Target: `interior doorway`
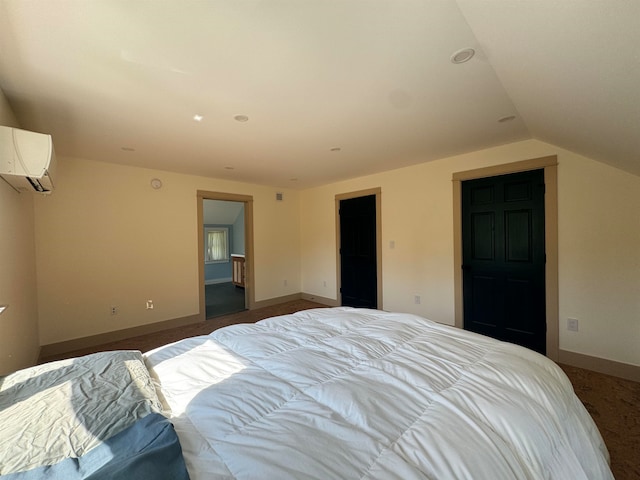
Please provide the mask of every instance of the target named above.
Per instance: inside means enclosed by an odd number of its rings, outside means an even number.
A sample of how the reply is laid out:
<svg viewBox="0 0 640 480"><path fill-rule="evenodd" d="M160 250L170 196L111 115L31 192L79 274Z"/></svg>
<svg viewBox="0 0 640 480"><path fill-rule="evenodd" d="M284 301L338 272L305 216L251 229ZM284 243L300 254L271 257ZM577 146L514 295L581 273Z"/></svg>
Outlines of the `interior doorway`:
<svg viewBox="0 0 640 480"><path fill-rule="evenodd" d="M380 189L375 189L345 194L336 196L337 245L338 298L340 305L347 306L378 309L382 309L381 236L380 205Z"/></svg>
<svg viewBox="0 0 640 480"><path fill-rule="evenodd" d="M557 170L558 161L556 155L497 165L459 172L455 172L452 177L453 188L454 266L454 289L455 327L463 328L465 315L463 301L463 252L462 229L462 181L540 169L543 170L545 188L544 199L544 237L546 262L545 267L545 293L546 343L545 348L547 357L555 361L559 359L559 297L558 274L558 198L557 187L558 183Z"/></svg>
<svg viewBox="0 0 640 480"><path fill-rule="evenodd" d="M252 197L225 193L198 191L198 241L200 313L202 320L208 319L253 308L254 301L253 286L253 228Z"/></svg>
<svg viewBox="0 0 640 480"><path fill-rule="evenodd" d="M244 289L244 275L237 267L244 268L245 254L244 221L244 203L235 201L203 199L203 215L205 262L204 269L205 291L205 318L208 319L227 314L240 312L246 309L246 301Z"/></svg>
<svg viewBox="0 0 640 480"><path fill-rule="evenodd" d="M470 180L462 182L462 216L464 329L527 347L542 354L546 354L545 274L544 171L540 169Z"/></svg>

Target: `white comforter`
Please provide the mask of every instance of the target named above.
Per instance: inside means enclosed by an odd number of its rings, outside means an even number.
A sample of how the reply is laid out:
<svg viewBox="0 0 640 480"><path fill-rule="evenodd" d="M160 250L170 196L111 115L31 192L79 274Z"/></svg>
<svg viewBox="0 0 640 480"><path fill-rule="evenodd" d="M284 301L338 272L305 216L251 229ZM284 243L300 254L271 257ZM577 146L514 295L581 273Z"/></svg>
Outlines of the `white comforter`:
<svg viewBox="0 0 640 480"><path fill-rule="evenodd" d="M208 335L185 340L148 352L145 360L161 384L161 391L170 410L192 480L227 479L440 479L528 479L589 480L613 478L608 465L608 454L596 426L576 396L568 379L553 362L531 351L414 316L359 309L337 308L305 311L252 324L230 326Z"/></svg>

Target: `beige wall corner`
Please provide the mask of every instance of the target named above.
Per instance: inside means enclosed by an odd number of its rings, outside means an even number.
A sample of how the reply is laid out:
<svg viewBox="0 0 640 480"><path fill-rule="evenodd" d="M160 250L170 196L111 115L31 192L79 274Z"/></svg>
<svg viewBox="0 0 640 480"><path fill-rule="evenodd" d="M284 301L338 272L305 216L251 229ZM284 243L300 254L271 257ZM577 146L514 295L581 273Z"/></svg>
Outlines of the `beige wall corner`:
<svg viewBox="0 0 640 480"><path fill-rule="evenodd" d="M296 293L280 297L276 297L269 299L259 301L255 303L252 309L255 309L267 307L280 304L281 303L298 300L302 298L301 293Z"/></svg>
<svg viewBox="0 0 640 480"><path fill-rule="evenodd" d="M37 358L39 349L34 230L33 193L19 193L0 178L0 266L0 305L8 305L7 309L0 315L0 375L33 365ZM17 121L2 91L0 91L0 125L18 127Z"/></svg>
<svg viewBox="0 0 640 480"><path fill-rule="evenodd" d="M335 307L340 306L340 303L335 299L328 298L306 293L302 293L301 298L305 300L311 301L325 305L329 307Z"/></svg>

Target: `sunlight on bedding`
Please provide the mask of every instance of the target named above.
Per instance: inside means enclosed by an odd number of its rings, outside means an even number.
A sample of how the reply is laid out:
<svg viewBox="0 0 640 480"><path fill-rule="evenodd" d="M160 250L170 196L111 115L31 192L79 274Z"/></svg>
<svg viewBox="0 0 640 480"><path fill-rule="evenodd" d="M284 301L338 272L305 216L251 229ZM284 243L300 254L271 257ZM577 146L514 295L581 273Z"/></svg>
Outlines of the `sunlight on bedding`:
<svg viewBox="0 0 640 480"><path fill-rule="evenodd" d="M105 352L41 365L16 372L3 378L0 387L0 439L11 439L11 441L0 441L0 474L4 474L57 463L67 458L79 458L105 440L117 434L145 416L163 411L152 381L145 367L140 352L128 351L124 352Z"/></svg>
<svg viewBox="0 0 640 480"><path fill-rule="evenodd" d="M277 478L283 480L343 478L378 479L440 478L511 479L547 478L563 480L612 479L607 449L589 414L574 394L570 383L558 367L543 356L526 349L439 324L414 315L346 308L317 309L221 329L207 336L180 341L145 354L146 365L161 383L191 479Z"/></svg>
<svg viewBox="0 0 640 480"><path fill-rule="evenodd" d="M171 416L176 417L184 414L188 406L202 389L221 383L245 369L249 362L239 355L208 339L208 335L183 340L179 345L173 344L155 349L145 354L146 362L154 364L153 373L156 379L163 378L160 386L165 403L169 405ZM166 383L171 383L172 389L164 388ZM181 378L180 382L172 383L173 378ZM185 356L194 360L190 362L184 362Z"/></svg>

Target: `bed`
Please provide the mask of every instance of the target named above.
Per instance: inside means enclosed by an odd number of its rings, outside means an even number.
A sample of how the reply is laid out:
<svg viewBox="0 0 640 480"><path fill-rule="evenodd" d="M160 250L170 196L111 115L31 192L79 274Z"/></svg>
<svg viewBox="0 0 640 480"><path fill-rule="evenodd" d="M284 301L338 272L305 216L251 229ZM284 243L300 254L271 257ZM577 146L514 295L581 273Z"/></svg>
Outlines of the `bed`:
<svg viewBox="0 0 640 480"><path fill-rule="evenodd" d="M227 479L561 479L612 479L607 450L592 419L574 393L569 380L553 362L529 350L407 314L341 307L309 310L248 324L228 326L205 336L186 339L142 354L145 370L142 383L154 385L155 395L146 395L143 420L151 415L167 420L181 453L161 453L176 470L152 478L186 478L187 473L192 480ZM0 422L0 445L6 438Z"/></svg>

